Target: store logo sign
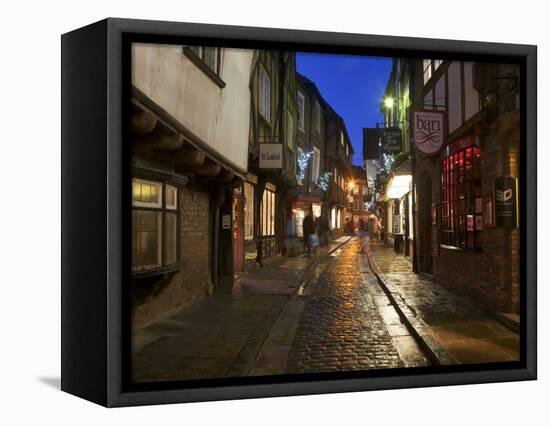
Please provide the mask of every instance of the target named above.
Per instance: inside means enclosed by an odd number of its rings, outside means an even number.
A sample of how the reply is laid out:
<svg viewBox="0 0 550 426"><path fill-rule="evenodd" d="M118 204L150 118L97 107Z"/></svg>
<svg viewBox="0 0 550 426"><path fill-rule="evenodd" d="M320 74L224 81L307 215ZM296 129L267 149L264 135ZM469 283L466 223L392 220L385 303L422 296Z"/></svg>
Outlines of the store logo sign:
<svg viewBox="0 0 550 426"><path fill-rule="evenodd" d="M444 113L436 111L414 110L412 119L413 125L412 133L413 137L413 141L417 149L422 153L426 155L433 155L438 153L444 142L445 137L444 133L445 129L444 122Z"/></svg>
<svg viewBox="0 0 550 426"><path fill-rule="evenodd" d="M505 202L510 200L510 198L511 200L513 195L513 191L512 189L508 189L504 191L496 189L498 190L494 191L496 192L496 200L500 202Z"/></svg>
<svg viewBox="0 0 550 426"><path fill-rule="evenodd" d="M494 184L494 192L495 206L494 210L495 214L495 226L511 229L518 227L518 185L516 177L506 176L502 176L495 179Z"/></svg>
<svg viewBox="0 0 550 426"><path fill-rule="evenodd" d="M259 153L259 167L262 169L282 169L282 144L273 144L261 143Z"/></svg>

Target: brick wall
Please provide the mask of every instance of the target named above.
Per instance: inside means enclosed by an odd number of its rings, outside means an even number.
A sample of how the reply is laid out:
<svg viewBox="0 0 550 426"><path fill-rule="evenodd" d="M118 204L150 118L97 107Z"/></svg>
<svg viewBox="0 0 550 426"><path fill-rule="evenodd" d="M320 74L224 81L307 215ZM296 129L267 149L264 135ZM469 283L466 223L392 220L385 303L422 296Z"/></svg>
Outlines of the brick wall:
<svg viewBox="0 0 550 426"><path fill-rule="evenodd" d="M139 329L153 322L166 317L176 309L192 305L208 295L210 282L209 227L209 193L200 192L185 188L179 191L180 209L180 249L181 269L173 273L138 281L134 286L134 291L138 296L134 297L133 318L134 329Z"/></svg>
<svg viewBox="0 0 550 426"><path fill-rule="evenodd" d="M486 307L490 311L519 312L520 249L519 229L508 230L501 228L485 228L480 233L481 252L470 252L440 248L439 257L433 257L433 273L436 281L450 290ZM482 196L492 195L494 181L497 177L507 175L519 177L519 112L515 111L503 111L481 138L481 172ZM417 200L418 204L416 217L418 238L417 243L419 271L426 271L430 261L430 253L429 232L425 232L430 216L425 210L430 208L426 201L426 195L422 185L423 179L431 178L432 187L432 201L440 201L440 157L431 158L419 157L417 163Z"/></svg>

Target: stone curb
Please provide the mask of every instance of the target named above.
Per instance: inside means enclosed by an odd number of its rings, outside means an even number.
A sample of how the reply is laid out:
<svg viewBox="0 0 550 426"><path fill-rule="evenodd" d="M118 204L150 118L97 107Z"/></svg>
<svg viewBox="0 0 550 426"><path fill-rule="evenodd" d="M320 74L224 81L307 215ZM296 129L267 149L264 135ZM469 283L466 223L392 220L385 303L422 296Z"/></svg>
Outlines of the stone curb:
<svg viewBox="0 0 550 426"><path fill-rule="evenodd" d="M391 285L387 284L382 273L372 258L370 247L367 247L366 256L370 267L382 289L399 315L404 324L428 357L430 361L433 365L445 365L458 364L457 360L438 342L427 326L414 316L407 305L401 299L397 297L398 292L392 290Z"/></svg>

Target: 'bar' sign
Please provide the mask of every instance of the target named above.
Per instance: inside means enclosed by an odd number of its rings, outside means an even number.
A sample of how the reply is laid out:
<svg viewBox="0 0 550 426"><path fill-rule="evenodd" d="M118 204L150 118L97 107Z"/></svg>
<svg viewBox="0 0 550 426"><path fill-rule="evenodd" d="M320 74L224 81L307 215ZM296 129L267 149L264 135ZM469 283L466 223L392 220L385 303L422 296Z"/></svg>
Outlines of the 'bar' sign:
<svg viewBox="0 0 550 426"><path fill-rule="evenodd" d="M413 141L416 147L422 154L429 155L434 155L439 152L444 143L445 132L444 119L444 112L425 110L414 110L412 113L412 123L413 121L412 135Z"/></svg>

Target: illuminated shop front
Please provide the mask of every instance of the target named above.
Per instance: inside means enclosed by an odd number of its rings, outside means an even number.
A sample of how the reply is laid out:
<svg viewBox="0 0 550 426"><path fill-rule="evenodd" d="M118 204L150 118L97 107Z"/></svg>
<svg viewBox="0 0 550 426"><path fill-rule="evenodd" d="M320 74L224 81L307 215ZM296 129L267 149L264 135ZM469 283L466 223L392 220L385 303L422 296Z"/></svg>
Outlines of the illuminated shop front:
<svg viewBox="0 0 550 426"><path fill-rule="evenodd" d="M322 209L320 197L311 195L297 195L289 198L289 208L288 206L290 224L287 224L286 235L287 240L286 249L286 255L293 256L303 253L304 249L303 234L303 222L311 208L315 220L319 220L321 216L321 209Z"/></svg>
<svg viewBox="0 0 550 426"><path fill-rule="evenodd" d="M413 254L413 241L414 237L412 203L412 182L411 165L410 161L407 161L394 171L394 173L388 182L386 190L385 197L387 201L387 209L388 236L393 242L394 248L396 252L410 258Z"/></svg>

